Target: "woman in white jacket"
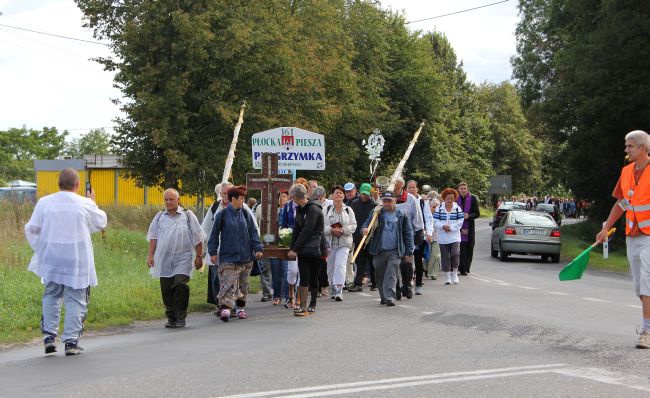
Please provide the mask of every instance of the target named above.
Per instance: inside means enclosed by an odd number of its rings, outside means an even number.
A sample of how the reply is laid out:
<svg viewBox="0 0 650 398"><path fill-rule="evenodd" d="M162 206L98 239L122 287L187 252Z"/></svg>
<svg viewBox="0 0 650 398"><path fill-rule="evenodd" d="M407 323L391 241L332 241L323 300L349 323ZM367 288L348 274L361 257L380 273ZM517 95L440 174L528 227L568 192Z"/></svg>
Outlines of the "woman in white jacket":
<svg viewBox="0 0 650 398"><path fill-rule="evenodd" d="M331 287L331 298L337 301L342 301L342 289L344 285L346 277L346 267L350 250L353 246L353 234L357 226L355 215L352 209L344 204L345 194L344 188L340 186L335 186L332 190L332 197L333 205L327 206L324 210L324 231L330 247L330 252L327 261L327 270L329 280Z"/></svg>
<svg viewBox="0 0 650 398"><path fill-rule="evenodd" d="M440 194L443 201L437 208L433 215L436 232L441 254L441 260L443 271L447 273L446 285L459 284L458 271L460 256L461 229L464 219L464 215L463 211L455 202L458 196L458 192L451 188L447 188Z"/></svg>

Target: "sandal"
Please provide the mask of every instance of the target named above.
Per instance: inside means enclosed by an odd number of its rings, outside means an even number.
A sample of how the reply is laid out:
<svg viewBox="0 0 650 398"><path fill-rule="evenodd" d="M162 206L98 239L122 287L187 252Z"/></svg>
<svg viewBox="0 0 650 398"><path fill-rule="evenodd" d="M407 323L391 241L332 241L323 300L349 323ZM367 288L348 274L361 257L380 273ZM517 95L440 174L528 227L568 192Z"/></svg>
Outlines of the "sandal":
<svg viewBox="0 0 650 398"><path fill-rule="evenodd" d="M273 306L276 306L280 304L281 303L281 299L279 298L275 298L273 301Z"/></svg>
<svg viewBox="0 0 650 398"><path fill-rule="evenodd" d="M304 317L308 315L310 315L309 314L308 310L302 309L304 308L300 308L295 311L294 312L294 316L300 317Z"/></svg>

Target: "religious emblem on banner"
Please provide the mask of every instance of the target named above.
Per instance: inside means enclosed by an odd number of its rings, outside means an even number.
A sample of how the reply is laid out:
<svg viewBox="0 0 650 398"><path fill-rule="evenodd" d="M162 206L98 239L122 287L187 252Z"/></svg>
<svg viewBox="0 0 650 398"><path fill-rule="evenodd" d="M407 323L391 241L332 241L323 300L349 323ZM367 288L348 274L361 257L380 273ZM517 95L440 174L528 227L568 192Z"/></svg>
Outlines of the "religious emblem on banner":
<svg viewBox="0 0 650 398"><path fill-rule="evenodd" d="M370 166L370 173L374 176L377 166L380 160L380 156L383 151L385 140L381 133L379 129L374 129L372 134L371 134L366 142L365 138L362 142L366 149L366 153L368 154L371 161Z"/></svg>

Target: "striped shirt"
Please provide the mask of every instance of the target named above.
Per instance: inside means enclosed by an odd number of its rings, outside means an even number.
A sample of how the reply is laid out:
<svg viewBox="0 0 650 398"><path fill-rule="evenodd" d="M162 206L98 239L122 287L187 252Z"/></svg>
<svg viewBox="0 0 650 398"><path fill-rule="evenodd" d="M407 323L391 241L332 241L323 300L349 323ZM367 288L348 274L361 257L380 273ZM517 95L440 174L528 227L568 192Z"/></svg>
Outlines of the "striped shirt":
<svg viewBox="0 0 650 398"><path fill-rule="evenodd" d="M433 214L434 224L436 231L439 244L448 244L462 241L460 231L464 221L464 215L463 210L459 207L457 203L453 203L451 211L447 212L445 203L443 202L438 206ZM449 224L450 230L451 231L447 232L442 227Z"/></svg>

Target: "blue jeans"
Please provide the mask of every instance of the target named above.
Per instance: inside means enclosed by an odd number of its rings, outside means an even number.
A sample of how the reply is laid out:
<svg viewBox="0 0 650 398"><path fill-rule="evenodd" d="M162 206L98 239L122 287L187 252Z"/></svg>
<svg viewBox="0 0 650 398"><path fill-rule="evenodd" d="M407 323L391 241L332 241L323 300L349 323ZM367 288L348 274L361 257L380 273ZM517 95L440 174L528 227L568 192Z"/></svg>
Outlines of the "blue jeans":
<svg viewBox="0 0 650 398"><path fill-rule="evenodd" d="M271 269L273 290L273 295L274 299L281 298L279 299L284 299L288 298L288 284L287 279L288 265L287 261L275 258L271 258L270 261L271 265Z"/></svg>
<svg viewBox="0 0 650 398"><path fill-rule="evenodd" d="M83 324L86 318L90 288L75 289L52 282L46 284L42 302L43 313L41 323L41 329L44 336L48 335L57 336L59 327L62 303L65 307L64 332L61 337L61 341L66 342L77 342L80 338L83 332Z"/></svg>

